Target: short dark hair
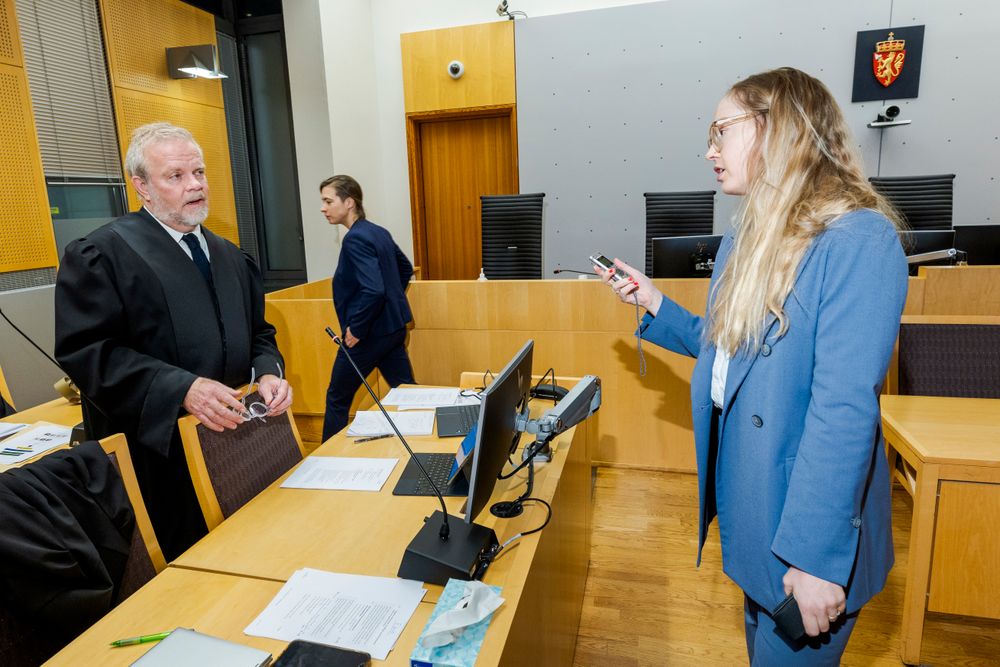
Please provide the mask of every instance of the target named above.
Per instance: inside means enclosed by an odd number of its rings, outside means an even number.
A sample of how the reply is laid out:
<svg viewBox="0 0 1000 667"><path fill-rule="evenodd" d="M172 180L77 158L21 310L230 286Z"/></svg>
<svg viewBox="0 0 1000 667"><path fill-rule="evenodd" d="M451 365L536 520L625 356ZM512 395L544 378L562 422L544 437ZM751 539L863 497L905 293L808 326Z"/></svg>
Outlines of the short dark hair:
<svg viewBox="0 0 1000 667"><path fill-rule="evenodd" d="M354 200L356 206L356 210L360 218L365 218L365 213L363 203L363 194L360 184L352 177L348 175L334 175L322 181L319 187L320 192L327 187L332 187L335 191L338 197L342 199L350 198Z"/></svg>

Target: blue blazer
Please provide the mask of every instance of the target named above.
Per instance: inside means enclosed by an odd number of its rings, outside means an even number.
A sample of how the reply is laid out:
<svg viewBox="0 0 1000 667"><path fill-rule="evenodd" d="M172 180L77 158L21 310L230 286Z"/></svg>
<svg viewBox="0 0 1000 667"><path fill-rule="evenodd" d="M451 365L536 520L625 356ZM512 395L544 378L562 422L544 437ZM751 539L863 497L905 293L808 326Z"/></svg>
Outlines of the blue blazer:
<svg viewBox="0 0 1000 667"><path fill-rule="evenodd" d="M339 261L332 280L334 305L343 334L349 326L353 335L363 341L369 337L389 334L399 330L413 319L405 292L413 273L412 264L395 243L387 230L365 219L358 219L343 238Z"/></svg>
<svg viewBox="0 0 1000 667"><path fill-rule="evenodd" d="M771 610L784 598L782 578L790 565L847 589L847 613L855 611L882 589L893 562L889 474L881 432L879 396L895 342L907 291L907 265L897 234L890 222L875 211L861 210L844 215L813 241L801 262L794 287L784 305L790 328L779 339L775 317L766 322L764 343L756 354L738 354L730 360L716 447L711 440L713 413L711 378L716 346L702 338L704 321L665 297L655 318L647 314L639 328L642 338L671 350L697 358L691 381L692 412L700 492L699 560L708 524L718 515L725 572L757 603ZM713 289L734 242L728 234L721 245L711 283Z"/></svg>

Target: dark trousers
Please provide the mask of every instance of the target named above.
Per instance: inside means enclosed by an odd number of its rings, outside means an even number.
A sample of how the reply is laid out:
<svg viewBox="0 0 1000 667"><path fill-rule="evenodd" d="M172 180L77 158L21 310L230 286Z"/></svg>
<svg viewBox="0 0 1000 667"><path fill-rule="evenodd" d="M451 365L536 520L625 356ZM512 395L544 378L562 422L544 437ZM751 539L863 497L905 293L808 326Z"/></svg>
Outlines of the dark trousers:
<svg viewBox="0 0 1000 667"><path fill-rule="evenodd" d="M412 369L405 347L406 329L402 329L384 336L376 336L362 340L348 352L362 373L366 378L376 367L392 388L401 384L415 384ZM363 382L346 357L343 349L339 349L332 370L327 396L322 438L324 442L348 425L348 416L353 397Z"/></svg>

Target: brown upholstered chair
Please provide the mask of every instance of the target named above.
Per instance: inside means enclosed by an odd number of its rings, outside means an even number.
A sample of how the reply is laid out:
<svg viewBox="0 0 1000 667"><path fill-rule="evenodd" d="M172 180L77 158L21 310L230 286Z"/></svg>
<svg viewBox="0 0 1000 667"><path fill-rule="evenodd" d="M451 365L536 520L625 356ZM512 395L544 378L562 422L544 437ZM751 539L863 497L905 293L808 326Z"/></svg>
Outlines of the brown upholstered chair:
<svg viewBox="0 0 1000 667"><path fill-rule="evenodd" d="M115 606L128 597L165 568L166 563L154 532L140 492L125 437L120 433L99 441L102 447L121 478L134 513L135 523L130 550L114 602ZM0 607L0 663L6 667L32 667L46 660L61 649L64 639L60 640L49 628L41 627L13 616L7 609Z"/></svg>
<svg viewBox="0 0 1000 667"><path fill-rule="evenodd" d="M115 604L120 603L166 567L165 559L156 537L140 491L124 434L116 434L100 440L101 445L121 477L135 516L135 528L133 532L131 548Z"/></svg>
<svg viewBox="0 0 1000 667"><path fill-rule="evenodd" d="M302 442L290 411L277 417L266 416L263 420L255 418L243 423L236 428L219 433L205 427L193 416L182 417L178 423L186 458L194 487L209 530L213 529L282 475L302 460L305 455ZM256 391L247 398L247 404L261 400L260 395Z"/></svg>

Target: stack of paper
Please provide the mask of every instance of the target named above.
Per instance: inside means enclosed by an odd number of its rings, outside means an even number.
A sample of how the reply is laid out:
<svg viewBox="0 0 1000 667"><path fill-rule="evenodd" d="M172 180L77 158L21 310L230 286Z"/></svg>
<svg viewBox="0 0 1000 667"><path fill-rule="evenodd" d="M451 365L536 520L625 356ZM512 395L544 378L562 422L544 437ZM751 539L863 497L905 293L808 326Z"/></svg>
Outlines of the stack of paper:
<svg viewBox="0 0 1000 667"><path fill-rule="evenodd" d="M348 429L347 436L369 436L395 433L384 416L378 409L370 411L358 411ZM433 432L434 413L426 411L389 413L398 431L404 435L429 435Z"/></svg>
<svg viewBox="0 0 1000 667"><path fill-rule="evenodd" d="M376 660L385 660L426 592L421 582L401 579L332 573L306 568L295 572L265 609L244 631L248 635L270 638L288 642L299 639L367 652Z"/></svg>
<svg viewBox="0 0 1000 667"><path fill-rule="evenodd" d="M340 490L379 491L382 487L397 463L399 459L360 458L312 456L305 459L287 479L281 484L282 488L325 489Z"/></svg>
<svg viewBox="0 0 1000 667"><path fill-rule="evenodd" d="M397 406L397 410L431 410L440 406L454 405L460 397L460 390L456 388L405 388L397 387L391 389L382 401L384 405Z"/></svg>

